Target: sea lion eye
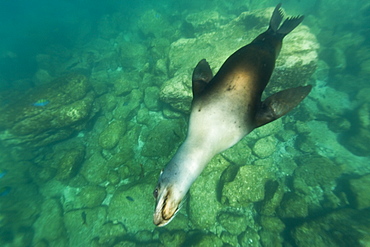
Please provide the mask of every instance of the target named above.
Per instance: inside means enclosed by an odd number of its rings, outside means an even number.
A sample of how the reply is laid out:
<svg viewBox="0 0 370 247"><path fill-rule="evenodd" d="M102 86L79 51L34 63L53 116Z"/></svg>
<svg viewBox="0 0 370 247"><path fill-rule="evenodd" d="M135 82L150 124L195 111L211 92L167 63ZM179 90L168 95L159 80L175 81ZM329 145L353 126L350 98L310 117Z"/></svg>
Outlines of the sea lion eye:
<svg viewBox="0 0 370 247"><path fill-rule="evenodd" d="M153 191L153 195L156 200L158 196L158 188L157 188Z"/></svg>

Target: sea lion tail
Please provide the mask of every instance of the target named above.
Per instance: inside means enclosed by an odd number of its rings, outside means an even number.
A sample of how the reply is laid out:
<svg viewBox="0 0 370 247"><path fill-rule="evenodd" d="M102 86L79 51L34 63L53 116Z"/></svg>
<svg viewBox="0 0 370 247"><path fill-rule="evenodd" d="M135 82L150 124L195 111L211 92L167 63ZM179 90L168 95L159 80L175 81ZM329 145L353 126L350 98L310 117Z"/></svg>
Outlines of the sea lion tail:
<svg viewBox="0 0 370 247"><path fill-rule="evenodd" d="M270 31L271 29L274 33L283 35L284 36L291 32L294 29L303 21L304 17L305 16L302 16L290 17L285 20L281 26L280 25L281 22L284 16L281 8L281 3L276 6L271 18L269 28Z"/></svg>

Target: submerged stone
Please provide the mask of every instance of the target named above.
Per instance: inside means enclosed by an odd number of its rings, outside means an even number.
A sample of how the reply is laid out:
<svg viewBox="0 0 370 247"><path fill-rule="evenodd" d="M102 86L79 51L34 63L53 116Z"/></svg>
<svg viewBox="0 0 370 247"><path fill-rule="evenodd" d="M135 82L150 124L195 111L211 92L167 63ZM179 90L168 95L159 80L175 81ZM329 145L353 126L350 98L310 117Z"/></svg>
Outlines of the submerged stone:
<svg viewBox="0 0 370 247"><path fill-rule="evenodd" d="M352 179L349 181L351 193L353 198L354 198L354 206L358 209L362 209L369 208L370 206L370 175L366 175L362 177L357 179Z"/></svg>
<svg viewBox="0 0 370 247"><path fill-rule="evenodd" d="M140 183L126 189L122 188L118 189L114 194L109 205L108 210L108 220L114 222L122 223L125 227L129 233L134 233L145 230L153 231L155 227L153 223L153 205L155 199L151 200L147 197L152 194L153 188L153 184ZM130 196L132 200L128 198Z"/></svg>
<svg viewBox="0 0 370 247"><path fill-rule="evenodd" d="M80 169L84 160L85 153L85 149L83 148L77 148L75 149L66 151L64 155L61 159L58 166L57 165L57 170L56 179L62 181L63 181L67 180L76 176Z"/></svg>
<svg viewBox="0 0 370 247"><path fill-rule="evenodd" d="M179 142L184 138L182 128L184 122L180 120L171 121L167 120L162 120L160 123L150 130L147 130L143 137L144 145L141 152L142 155L147 157L164 156L168 156L174 149Z"/></svg>
<svg viewBox="0 0 370 247"><path fill-rule="evenodd" d="M271 178L271 174L265 166L255 166L247 165L241 167L238 172L234 180L230 183L226 183L222 189L222 196L221 200L223 204L229 205L235 207L246 206L251 203L260 201L264 199L265 193L265 183Z"/></svg>
<svg viewBox="0 0 370 247"><path fill-rule="evenodd" d="M86 76L78 74L71 74L55 80L48 84L32 89L28 92L17 95L7 106L0 109L0 139L4 145L15 145L44 146L54 142L66 139L76 132L83 129L95 113L94 106L94 93L91 89L90 85Z"/></svg>
<svg viewBox="0 0 370 247"><path fill-rule="evenodd" d="M291 235L292 239L297 246L305 247L320 246L368 246L369 242L369 238L370 226L368 218L363 216L370 214L369 210L365 210L341 209L341 210L333 212L304 223L298 226L291 231Z"/></svg>
<svg viewBox="0 0 370 247"><path fill-rule="evenodd" d="M196 181L192 186L189 193L189 217L191 221L197 228L204 229L212 229L216 227L217 223L217 216L219 212L222 208L222 204L218 201L218 196L220 192L218 187L222 170L223 170L231 164L220 156L215 156L211 161Z"/></svg>
<svg viewBox="0 0 370 247"><path fill-rule="evenodd" d="M253 148L253 152L259 157L262 158L266 158L273 154L276 150L276 139L273 137L269 136L269 137L259 139L255 144Z"/></svg>
<svg viewBox="0 0 370 247"><path fill-rule="evenodd" d="M247 220L245 216L241 214L239 215L235 213L225 212L223 214L222 212L218 218L219 223L230 233L233 235L238 235L246 229L248 221Z"/></svg>
<svg viewBox="0 0 370 247"><path fill-rule="evenodd" d="M38 242L44 239L52 246L64 246L60 243L66 244L66 233L67 235L66 229L64 225L63 218L63 212L62 208L60 204L57 200L53 199L48 199L43 202L41 206L41 213L40 215L32 227L35 229L35 235L33 241L34 246Z"/></svg>
<svg viewBox="0 0 370 247"><path fill-rule="evenodd" d="M104 149L111 149L115 147L126 131L126 126L125 122L121 121L114 121L108 125L99 136L99 145Z"/></svg>

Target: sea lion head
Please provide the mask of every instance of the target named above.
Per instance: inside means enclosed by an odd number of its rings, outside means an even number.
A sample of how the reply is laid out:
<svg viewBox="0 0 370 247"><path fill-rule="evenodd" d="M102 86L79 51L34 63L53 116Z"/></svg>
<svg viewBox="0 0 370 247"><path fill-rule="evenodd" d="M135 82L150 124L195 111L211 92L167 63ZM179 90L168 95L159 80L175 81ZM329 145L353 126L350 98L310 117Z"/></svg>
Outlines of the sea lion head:
<svg viewBox="0 0 370 247"><path fill-rule="evenodd" d="M156 204L155 209L153 216L153 223L160 227L167 225L175 216L181 207L182 203L182 199L184 198L184 194L181 190L177 189L174 184L170 184L164 183L160 181L154 191L153 194L156 200Z"/></svg>

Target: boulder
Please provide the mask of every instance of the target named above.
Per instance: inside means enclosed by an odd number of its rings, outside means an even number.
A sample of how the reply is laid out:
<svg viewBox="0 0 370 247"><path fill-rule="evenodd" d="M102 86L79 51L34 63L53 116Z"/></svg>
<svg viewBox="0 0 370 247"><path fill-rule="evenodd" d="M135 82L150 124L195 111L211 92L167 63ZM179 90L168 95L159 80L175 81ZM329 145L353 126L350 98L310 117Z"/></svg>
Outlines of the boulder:
<svg viewBox="0 0 370 247"><path fill-rule="evenodd" d="M268 168L265 166L249 165L245 165L240 168L234 180L228 183L225 183L222 189L222 196L221 200L223 204L229 205L235 207L247 206L251 203L261 201L265 198L265 185L268 180L271 179L272 175Z"/></svg>
<svg viewBox="0 0 370 247"><path fill-rule="evenodd" d="M125 122L116 120L118 121L114 121L107 126L100 135L99 138L99 145L104 149L111 149L115 147L126 131L126 126Z"/></svg>
<svg viewBox="0 0 370 247"><path fill-rule="evenodd" d="M370 196L369 198L370 190L370 174L356 179L352 179L349 181L350 187L351 195L354 199L354 203L356 208L359 209L370 208Z"/></svg>
<svg viewBox="0 0 370 247"><path fill-rule="evenodd" d="M56 179L62 181L64 181L74 177L77 174L81 167L84 160L85 153L85 149L84 147L80 147L73 150L67 150L64 155L59 162L57 169Z"/></svg>
<svg viewBox="0 0 370 247"><path fill-rule="evenodd" d="M370 103L364 103L358 108L356 112L356 116L353 122L352 127L340 140L341 144L354 154L360 156L370 156L370 147L369 143L370 139Z"/></svg>
<svg viewBox="0 0 370 247"><path fill-rule="evenodd" d="M291 231L291 237L294 242L295 246L309 247L314 246L369 246L369 235L368 233L370 230L368 218L364 216L369 214L369 210L356 210L346 208L348 209L343 209L332 212L305 222L299 225Z"/></svg>
<svg viewBox="0 0 370 247"><path fill-rule="evenodd" d="M108 209L108 220L112 222L122 223L125 227L129 233L135 233L139 231L146 230L153 231L156 226L152 223L153 207L154 200L149 200L153 190L153 185L151 184L141 183L129 188L124 188L122 187L116 190L110 202Z"/></svg>
<svg viewBox="0 0 370 247"><path fill-rule="evenodd" d="M6 146L19 145L24 145L40 147L58 141L68 138L74 133L83 129L94 114L94 94L86 76L79 74L71 74L60 78L46 85L34 88L24 93L20 93L9 100L11 102L0 109L0 139Z"/></svg>

